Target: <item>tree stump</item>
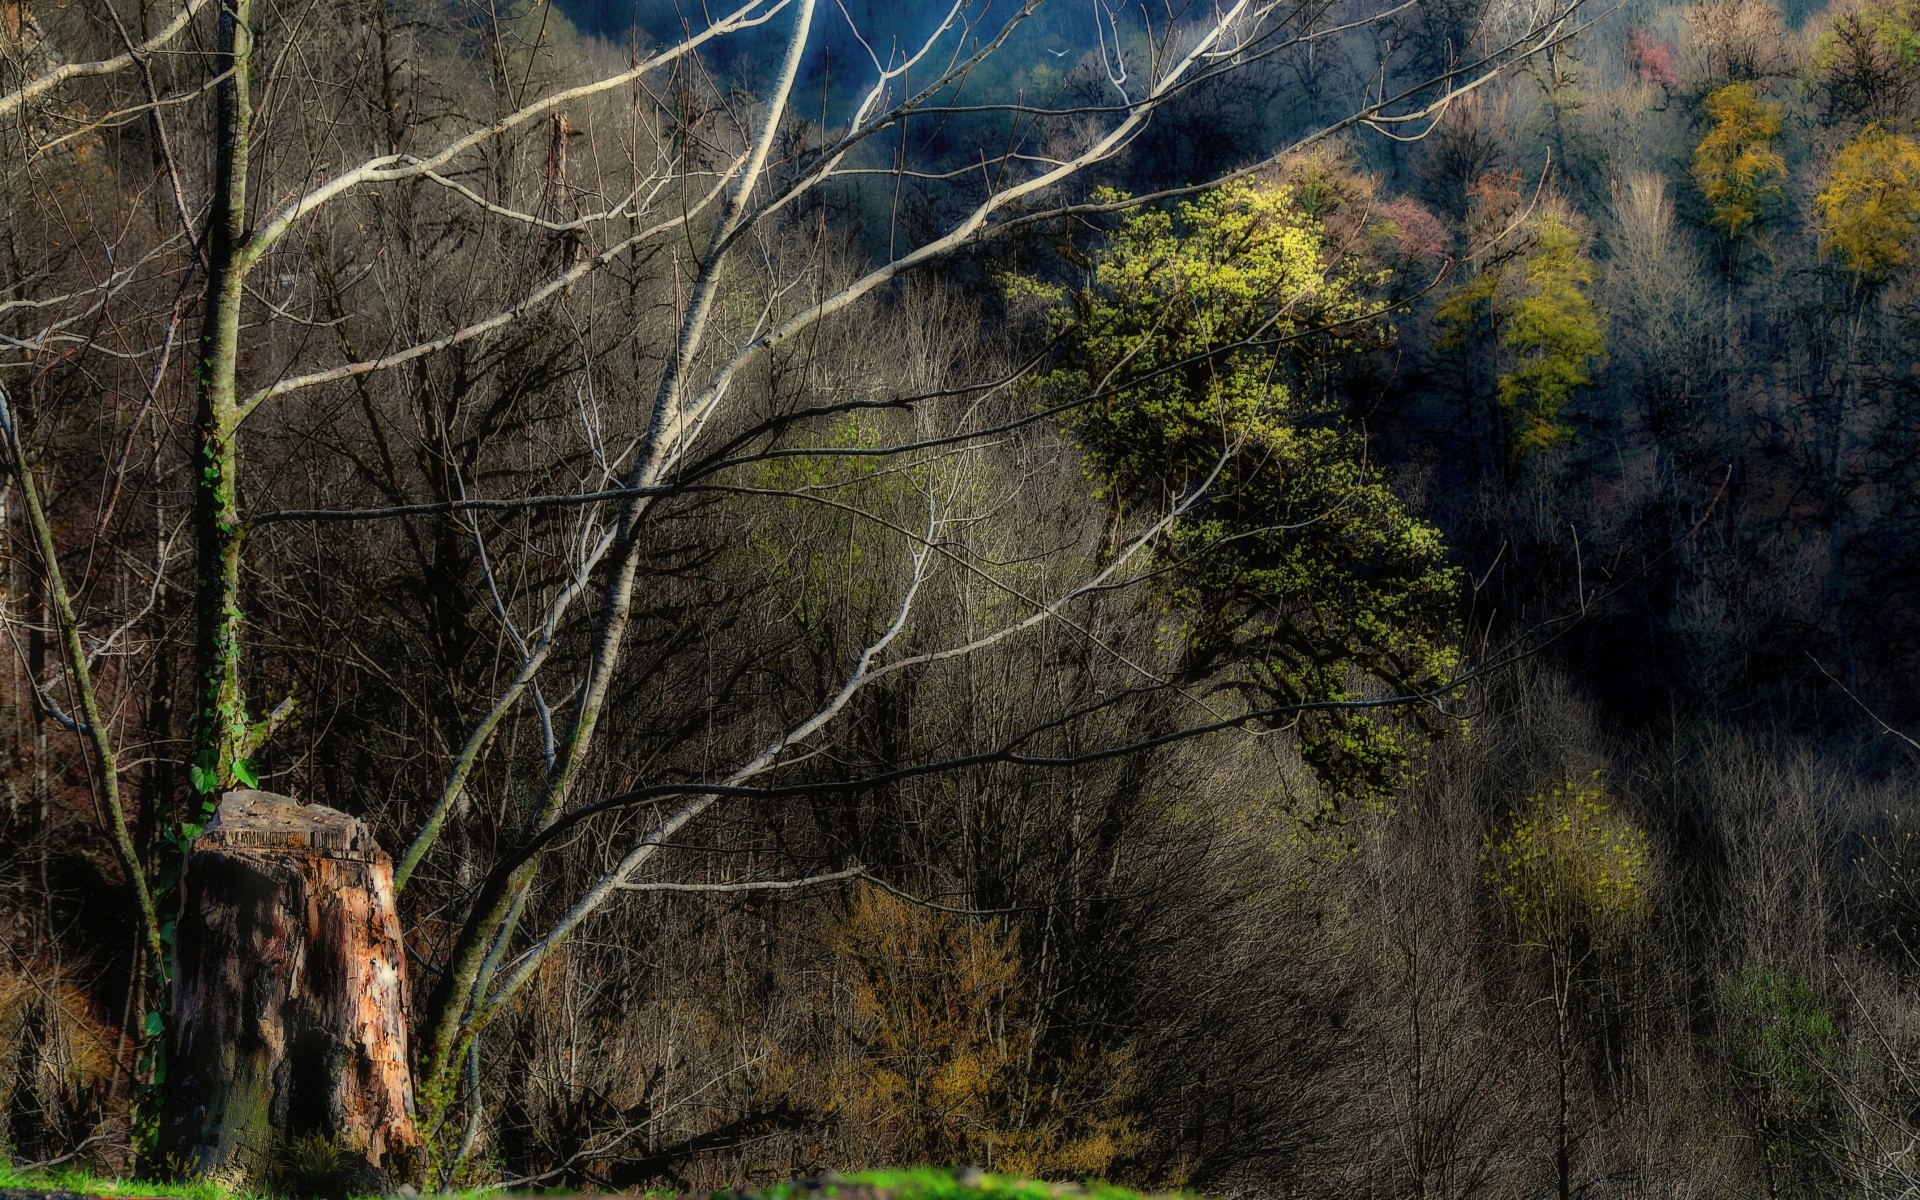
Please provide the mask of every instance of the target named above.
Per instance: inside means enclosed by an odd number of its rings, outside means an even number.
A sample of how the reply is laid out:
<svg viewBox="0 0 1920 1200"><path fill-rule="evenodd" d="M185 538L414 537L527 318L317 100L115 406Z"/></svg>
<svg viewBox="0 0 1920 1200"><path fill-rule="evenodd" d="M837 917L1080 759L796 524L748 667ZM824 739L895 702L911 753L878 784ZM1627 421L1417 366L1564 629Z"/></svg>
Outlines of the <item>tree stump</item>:
<svg viewBox="0 0 1920 1200"><path fill-rule="evenodd" d="M224 795L214 819L193 845L184 868L176 939L171 1044L159 1129L162 1163L180 1173L286 1192L357 1194L387 1190L417 1174L420 1144L414 1121L407 1037L405 956L393 899L392 864L363 823L336 810L250 789Z"/></svg>

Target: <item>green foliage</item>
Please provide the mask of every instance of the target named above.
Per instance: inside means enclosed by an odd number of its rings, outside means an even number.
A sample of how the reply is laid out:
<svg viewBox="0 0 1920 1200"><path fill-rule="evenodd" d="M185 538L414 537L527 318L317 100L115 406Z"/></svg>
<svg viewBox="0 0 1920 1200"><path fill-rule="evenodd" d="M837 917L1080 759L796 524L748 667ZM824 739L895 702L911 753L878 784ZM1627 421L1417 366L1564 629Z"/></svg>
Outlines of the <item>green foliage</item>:
<svg viewBox="0 0 1920 1200"><path fill-rule="evenodd" d="M1284 185L1241 182L1168 210L1130 214L1091 260L1087 283L1056 311L1065 361L1041 385L1047 403L1081 403L1065 421L1083 449L1097 491L1122 516L1163 512L1213 478L1210 488L1172 525L1159 550L1194 672L1223 672L1258 705L1281 706L1358 698L1371 680L1403 694L1431 688L1454 670L1458 572L1448 565L1439 532L1412 514L1366 455L1365 439L1343 415L1337 385L1360 356L1389 342L1393 330L1374 316L1367 295L1379 274L1330 246L1321 225ZM1307 715L1301 724L1304 754L1335 798L1379 795L1400 777L1412 749L1404 725L1351 710Z"/></svg>
<svg viewBox="0 0 1920 1200"><path fill-rule="evenodd" d="M103 1197L156 1198L160 1200L246 1200L247 1193L237 1192L211 1180L171 1183L104 1177L76 1170L18 1171L0 1160L0 1191L13 1189L77 1193L81 1195Z"/></svg>
<svg viewBox="0 0 1920 1200"><path fill-rule="evenodd" d="M1817 1148L1828 1139L1840 1113L1832 1081L1840 1039L1839 1027L1828 1007L1798 972L1753 964L1740 972L1724 987L1721 1005L1726 1052L1744 1108L1771 1172L1805 1176L1825 1173Z"/></svg>
<svg viewBox="0 0 1920 1200"><path fill-rule="evenodd" d="M1015 1175L928 1167L860 1171L839 1177L838 1182L819 1184L782 1183L750 1192L719 1191L712 1196L758 1200L796 1200L885 1193L892 1200L1149 1200L1143 1193L1093 1180L1074 1186L1030 1180ZM124 1197L157 1200L252 1200L256 1193L234 1190L212 1181L169 1183L105 1177L71 1170L22 1172L0 1162L0 1189L66 1192L106 1198ZM498 1196L498 1191L436 1193L444 1200ZM643 1194L662 1197L672 1193L656 1189Z"/></svg>
<svg viewBox="0 0 1920 1200"><path fill-rule="evenodd" d="M1857 116L1868 115L1886 119L1896 117L1912 102L1920 76L1920 0L1877 0L1837 14L1827 29L1815 39L1806 67L1806 77L1813 90L1824 95L1832 109Z"/></svg>
<svg viewBox="0 0 1920 1200"><path fill-rule="evenodd" d="M415 1086L416 1127L423 1132L422 1147L425 1156L424 1179L431 1185L446 1190L451 1179L457 1178L463 1165L458 1152L461 1135L458 1124L451 1118L458 1101L456 1080L452 1073L436 1073L417 1080ZM462 1056L470 1051L471 1042L459 1050Z"/></svg>
<svg viewBox="0 0 1920 1200"><path fill-rule="evenodd" d="M1836 154L1826 186L1815 199L1823 223L1825 248L1858 275L1876 278L1911 262L1911 247L1920 224L1920 147L1911 139L1872 124Z"/></svg>
<svg viewBox="0 0 1920 1200"><path fill-rule="evenodd" d="M1646 836L1602 792L1597 771L1589 780L1564 783L1530 797L1503 836L1488 839L1489 881L1496 887L1514 921L1521 945L1538 951L1561 952L1578 945L1599 946L1615 940L1647 915L1649 862Z"/></svg>
<svg viewBox="0 0 1920 1200"><path fill-rule="evenodd" d="M1563 414L1575 391L1591 383L1593 366L1606 358L1604 327L1589 294L1595 271L1571 225L1551 214L1540 220L1536 246L1525 262L1526 291L1510 309L1501 342L1516 355L1515 366L1498 380L1499 399L1514 420L1514 445L1516 454L1549 449L1567 442L1571 434Z"/></svg>
<svg viewBox="0 0 1920 1200"><path fill-rule="evenodd" d="M320 1131L279 1138L270 1159L268 1178L263 1181L267 1194L292 1200L314 1197L343 1197L366 1190L362 1184L367 1174L365 1162L351 1154L335 1139Z"/></svg>
<svg viewBox="0 0 1920 1200"><path fill-rule="evenodd" d="M1734 979L1727 989L1723 1007L1731 1028L1730 1053L1737 1068L1751 1076L1779 1082L1798 1092L1809 1090L1824 1079L1824 1067L1831 1062L1838 1033L1837 1024L1801 975L1792 971L1750 967Z"/></svg>
<svg viewBox="0 0 1920 1200"><path fill-rule="evenodd" d="M1781 200L1786 172L1785 160L1773 145L1782 125L1782 107L1764 100L1757 84L1747 81L1722 86L1706 96L1701 105L1710 123L1708 131L1694 151L1693 176L1709 206L1711 222L1729 238L1738 238L1758 220L1769 204Z"/></svg>
<svg viewBox="0 0 1920 1200"><path fill-rule="evenodd" d="M921 1167L856 1172L821 1186L781 1184L751 1195L754 1200L799 1200L803 1197L852 1197L882 1193L894 1200L1145 1200L1142 1193L1092 1180L1075 1187L1041 1182L1006 1174ZM722 1192L714 1194L714 1200L733 1195Z"/></svg>
<svg viewBox="0 0 1920 1200"><path fill-rule="evenodd" d="M1496 246L1465 281L1442 299L1434 314L1441 331L1435 346L1471 361L1483 358L1504 364L1495 386L1505 419L1505 446L1515 459L1566 444L1572 436L1564 415L1577 390L1592 383L1594 367L1606 360L1604 322L1590 295L1596 273L1581 236L1569 219L1550 211L1521 227L1517 217L1500 216L1500 210L1519 203L1520 192L1500 186L1504 180L1495 176L1475 188L1478 215L1523 236L1492 239Z"/></svg>
<svg viewBox="0 0 1920 1200"><path fill-rule="evenodd" d="M773 457L754 467L752 486L767 494L767 502L723 561L741 578L782 589L791 621L812 630L855 612L883 621L889 618L898 599L887 566L896 552L892 544L873 540L877 526L858 513L879 514L914 529L925 523L925 490L934 482L934 468L922 465L874 470L873 460L841 454L808 454ZM881 426L872 418L850 413L819 430L811 441L820 448L834 450L874 449L883 443Z"/></svg>
<svg viewBox="0 0 1920 1200"><path fill-rule="evenodd" d="M857 1171L821 1187L783 1183L753 1192L716 1192L715 1197L747 1196L759 1200L783 1200L883 1192L894 1200L1064 1200L1148 1200L1142 1193L1092 1180L1074 1187L1025 1179L1015 1175L928 1167ZM254 1193L236 1191L211 1180L171 1183L105 1177L78 1171L63 1170L22 1172L0 1162L0 1189L69 1192L87 1196L153 1198L157 1200L250 1200ZM440 1193L447 1200L457 1196L499 1196L502 1192ZM668 1194L650 1190L648 1196Z"/></svg>

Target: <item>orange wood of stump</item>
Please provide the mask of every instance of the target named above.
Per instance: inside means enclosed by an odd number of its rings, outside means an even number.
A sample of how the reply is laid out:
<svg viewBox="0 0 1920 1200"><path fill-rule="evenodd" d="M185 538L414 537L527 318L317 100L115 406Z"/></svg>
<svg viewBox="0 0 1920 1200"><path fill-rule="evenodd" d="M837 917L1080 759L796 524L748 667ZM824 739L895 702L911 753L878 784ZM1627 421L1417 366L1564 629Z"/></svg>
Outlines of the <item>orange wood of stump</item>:
<svg viewBox="0 0 1920 1200"><path fill-rule="evenodd" d="M291 1146L311 1163L314 1145L331 1143L343 1174L336 1189L354 1193L385 1190L414 1175L419 1153L408 1058L404 951L393 899L392 864L363 823L334 810L259 791L237 790L223 796L215 818L193 845L184 870L175 949L172 1038L160 1131L162 1163L184 1174L215 1177L236 1184L272 1184Z"/></svg>

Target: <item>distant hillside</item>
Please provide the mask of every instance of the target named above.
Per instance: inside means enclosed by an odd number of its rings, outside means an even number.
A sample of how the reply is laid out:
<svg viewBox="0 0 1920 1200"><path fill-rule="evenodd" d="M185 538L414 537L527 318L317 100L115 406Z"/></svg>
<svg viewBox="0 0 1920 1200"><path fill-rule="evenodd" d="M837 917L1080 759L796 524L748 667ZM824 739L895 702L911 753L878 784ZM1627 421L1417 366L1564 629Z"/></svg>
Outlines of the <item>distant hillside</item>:
<svg viewBox="0 0 1920 1200"><path fill-rule="evenodd" d="M818 8L801 90L818 98L824 85L835 113L854 88L870 85L874 62L903 58L916 49L954 8L950 0L847 0ZM1040 66L1040 77L1029 85L1043 90L1101 42L1092 6L1045 6L1026 20L1002 52L995 55L989 71L971 82L982 95L999 90L1013 72ZM732 8L728 4L701 5L679 0L559 0L559 8L580 30L621 44L637 37L642 44L664 42L700 28ZM706 58L707 67L730 83L776 60L788 28L783 17L756 31L733 37ZM969 50L1001 33L1019 6L968 3L958 21L966 25L964 35L950 34L924 61L928 74L965 45Z"/></svg>

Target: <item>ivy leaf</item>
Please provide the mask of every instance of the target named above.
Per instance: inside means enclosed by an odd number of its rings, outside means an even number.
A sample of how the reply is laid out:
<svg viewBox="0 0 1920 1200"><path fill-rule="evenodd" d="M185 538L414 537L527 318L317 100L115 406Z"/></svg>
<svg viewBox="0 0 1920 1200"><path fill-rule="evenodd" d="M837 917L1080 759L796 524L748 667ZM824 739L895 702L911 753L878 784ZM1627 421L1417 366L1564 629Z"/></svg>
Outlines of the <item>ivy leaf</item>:
<svg viewBox="0 0 1920 1200"><path fill-rule="evenodd" d="M161 1014L156 1011L150 1011L145 1014L142 1029L147 1036L159 1036L163 1031L163 1022Z"/></svg>
<svg viewBox="0 0 1920 1200"><path fill-rule="evenodd" d="M259 784L256 768L250 759L239 759L233 763L233 773L237 780L250 788L257 788Z"/></svg>
<svg viewBox="0 0 1920 1200"><path fill-rule="evenodd" d="M189 770L189 777L191 785L197 793L210 794L218 787L218 776L212 769L193 764Z"/></svg>

